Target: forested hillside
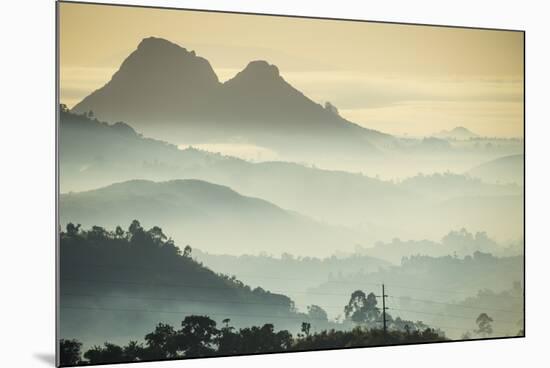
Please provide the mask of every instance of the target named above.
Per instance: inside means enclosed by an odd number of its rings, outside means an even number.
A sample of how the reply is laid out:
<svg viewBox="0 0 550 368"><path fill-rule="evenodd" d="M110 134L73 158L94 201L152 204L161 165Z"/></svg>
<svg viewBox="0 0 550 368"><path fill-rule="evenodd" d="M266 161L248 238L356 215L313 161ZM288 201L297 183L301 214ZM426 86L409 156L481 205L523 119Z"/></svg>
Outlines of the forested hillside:
<svg viewBox="0 0 550 368"><path fill-rule="evenodd" d="M141 336L148 326L159 321L159 316L166 322L173 322L183 314L204 313L219 321L229 317L238 326L246 326L264 321L267 316L279 328L296 325L296 319L307 321L309 316L296 313L291 299L281 294L275 294L258 287L253 289L234 278L218 274L192 259L192 247L180 248L157 227L145 229L136 221L132 221L127 231L119 227L112 231L96 226L88 230L81 230L79 225L68 224L66 230L61 233L60 254L60 307L64 317L61 322L61 337L77 337L85 343L96 343L106 340L117 342L130 336Z"/></svg>

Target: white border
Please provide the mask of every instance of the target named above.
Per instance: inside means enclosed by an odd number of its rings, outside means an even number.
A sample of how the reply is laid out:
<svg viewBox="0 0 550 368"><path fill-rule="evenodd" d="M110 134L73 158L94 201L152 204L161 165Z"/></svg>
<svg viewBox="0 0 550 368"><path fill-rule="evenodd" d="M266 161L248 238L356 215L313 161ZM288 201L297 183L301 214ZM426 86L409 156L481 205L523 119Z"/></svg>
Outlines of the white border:
<svg viewBox="0 0 550 368"><path fill-rule="evenodd" d="M520 29L527 30L527 137L527 278L527 337L522 339L378 348L307 353L284 354L113 366L118 367L238 367L242 368L308 365L326 367L344 364L357 364L386 366L441 367L487 366L516 367L540 360L547 345L548 267L549 249L546 233L549 184L547 164L549 131L549 60L547 19L543 1L436 1L357 1L345 0L321 2L275 0L251 1L204 1L127 0L134 4L313 16ZM3 2L0 22L2 127L0 154L2 165L0 208L2 214L1 261L2 298L0 315L2 327L0 365L6 367L30 367L53 366L54 338L54 16L54 2L49 0L17 1Z"/></svg>

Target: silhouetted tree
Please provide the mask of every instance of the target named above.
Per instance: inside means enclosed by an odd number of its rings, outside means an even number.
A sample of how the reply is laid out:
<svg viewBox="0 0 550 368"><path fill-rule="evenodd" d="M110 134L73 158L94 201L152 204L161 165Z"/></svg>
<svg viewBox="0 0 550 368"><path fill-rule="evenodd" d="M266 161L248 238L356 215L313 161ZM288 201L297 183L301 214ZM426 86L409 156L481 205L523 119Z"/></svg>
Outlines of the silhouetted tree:
<svg viewBox="0 0 550 368"><path fill-rule="evenodd" d="M317 321L328 321L328 317L327 313L324 309L317 305L311 305L307 307L308 313L308 315L312 320Z"/></svg>
<svg viewBox="0 0 550 368"><path fill-rule="evenodd" d="M151 238L155 244L156 245L160 247L167 238L160 227L156 226L154 226L154 227L147 231L147 233Z"/></svg>
<svg viewBox="0 0 550 368"><path fill-rule="evenodd" d="M493 332L492 325L493 319L490 317L485 313L482 313L477 317L476 322L477 326L478 324L478 328L475 332L482 336L486 337L490 336Z"/></svg>
<svg viewBox="0 0 550 368"><path fill-rule="evenodd" d="M231 319L227 318L222 321L224 325L220 330L216 338L215 343L217 346L217 353L224 355L234 354L239 353L241 345L240 342L240 335L234 331L234 327L228 325Z"/></svg>
<svg viewBox="0 0 550 368"><path fill-rule="evenodd" d="M167 324L159 323L156 327L154 331L145 336L146 346L145 354L147 359L159 359L176 357L178 351L176 339L176 333L173 327Z"/></svg>
<svg viewBox="0 0 550 368"><path fill-rule="evenodd" d="M223 318L222 322L225 326L225 328L228 328L229 326L230 319L228 318L224 319Z"/></svg>
<svg viewBox="0 0 550 368"><path fill-rule="evenodd" d="M230 319L224 319L224 326L217 331L215 321L205 316L187 316L182 323L182 329L176 332L171 326L161 323L157 325L154 332L145 335L146 347L134 341L123 347L108 343L103 346L94 346L83 355L87 361L82 362L79 358L80 343L75 340L62 340L62 344L69 353L68 357L64 358L66 362L86 364L125 362L183 357L198 357L202 356L270 352L341 347L367 346L371 345L413 343L446 340L443 335L430 328L403 331L391 330L386 333L379 328L367 329L358 326L350 331L325 330L311 334L309 323L303 322L301 326L303 334L295 338L287 330L275 331L273 324L243 328L238 331L229 325Z"/></svg>
<svg viewBox="0 0 550 368"><path fill-rule="evenodd" d="M301 326L301 330L302 332L305 336L309 336L311 327L311 324L307 322L302 322Z"/></svg>
<svg viewBox="0 0 550 368"><path fill-rule="evenodd" d="M144 348L142 344L140 344L136 341L130 341L127 345L123 347L123 355L127 361L137 361L141 359L143 357L144 353Z"/></svg>
<svg viewBox="0 0 550 368"><path fill-rule="evenodd" d="M356 323L374 322L379 319L380 312L378 308L376 307L377 303L376 297L373 293L369 293L368 296L361 290L357 290L352 293L347 306L345 306L344 311L346 318L351 320Z"/></svg>
<svg viewBox="0 0 550 368"><path fill-rule="evenodd" d="M60 339L59 345L60 363L63 365L75 365L81 362L82 355L81 350L83 344L78 341L73 339Z"/></svg>
<svg viewBox="0 0 550 368"><path fill-rule="evenodd" d="M366 303L366 294L360 290L355 290L352 294L348 303L344 308L344 312L347 319L351 319L353 322L360 323L366 321L366 314L364 310L364 307Z"/></svg>
<svg viewBox="0 0 550 368"><path fill-rule="evenodd" d="M143 228L141 226L140 222L137 220L133 220L130 225L128 231L129 235L133 237L134 236L135 236L141 232L143 232Z"/></svg>
<svg viewBox="0 0 550 368"><path fill-rule="evenodd" d="M218 333L215 321L206 316L199 316L193 315L185 317L181 324L182 328L178 331L176 339L178 350L184 352L185 356L205 356L212 355L215 351L213 348L213 344Z"/></svg>
<svg viewBox="0 0 550 368"><path fill-rule="evenodd" d="M115 234L116 238L120 239L124 237L125 234L123 229L119 226L117 226L115 230Z"/></svg>
<svg viewBox="0 0 550 368"><path fill-rule="evenodd" d="M92 226L92 229L87 232L87 236L90 240L98 242L109 238L109 234L103 227L97 226Z"/></svg>
<svg viewBox="0 0 550 368"><path fill-rule="evenodd" d="M73 223L68 223L66 226L66 234L71 237L73 237L77 235L80 229L81 225L79 224L75 226Z"/></svg>
<svg viewBox="0 0 550 368"><path fill-rule="evenodd" d="M272 352L288 350L292 344L292 335L287 331L280 331L275 334L273 324L265 324L261 327L253 326L254 327L240 329L239 331L241 343L240 350L243 353Z"/></svg>
<svg viewBox="0 0 550 368"><path fill-rule="evenodd" d="M190 256L192 252L192 248L188 245L186 245L184 249L183 256L186 257L190 257Z"/></svg>
<svg viewBox="0 0 550 368"><path fill-rule="evenodd" d="M123 348L117 345L105 341L104 346L94 346L83 355L91 364L99 364L106 363L121 362L128 361L124 354Z"/></svg>
<svg viewBox="0 0 550 368"><path fill-rule="evenodd" d="M377 301L376 297L374 293L369 293L367 296L365 304L365 310L367 318L367 321L373 322L378 321L378 320L380 316L380 311L377 306Z"/></svg>

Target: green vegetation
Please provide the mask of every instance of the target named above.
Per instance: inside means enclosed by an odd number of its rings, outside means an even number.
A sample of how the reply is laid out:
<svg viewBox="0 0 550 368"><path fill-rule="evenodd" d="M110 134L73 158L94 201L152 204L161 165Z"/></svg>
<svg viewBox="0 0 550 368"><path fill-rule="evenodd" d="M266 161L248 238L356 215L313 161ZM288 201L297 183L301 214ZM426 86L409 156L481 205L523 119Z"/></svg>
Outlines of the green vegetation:
<svg viewBox="0 0 550 368"><path fill-rule="evenodd" d="M223 314L238 315L233 320L240 325L255 323L268 316L281 323L295 324L297 318L307 321L312 320L305 314L296 312L292 300L284 295L272 293L261 288L251 288L234 277L217 274L192 258L191 246L182 246L183 251L156 226L145 230L138 221L133 221L127 231L118 226L112 232L96 225L85 231L70 222L60 236L60 307L63 311L61 323L61 336L78 336L85 343L96 341L107 336L140 336L152 324L158 321L159 315L166 317L165 321L175 323L180 311L184 314L203 313L213 316Z"/></svg>
<svg viewBox="0 0 550 368"><path fill-rule="evenodd" d="M82 354L80 349L82 344L75 340L60 340L61 364L65 366L90 364L142 361L243 354L308 350L402 344L442 341L446 340L443 335L430 328L422 330L391 331L385 332L379 329L368 329L359 326L349 331L324 330L317 333L310 333L307 322L302 324L303 333L294 337L288 330L275 331L273 324L236 329L229 325L230 320L225 318L223 327L218 328L216 322L207 316L193 315L184 318L179 329L167 324L159 323L152 332L145 335L145 343L130 341L127 345L121 346L107 342L102 346L94 346Z"/></svg>
<svg viewBox="0 0 550 368"><path fill-rule="evenodd" d="M271 293L260 288L252 289L235 278L215 273L192 259L192 248L188 245L182 250L156 226L147 230L135 219L125 231L119 225L112 231L96 226L84 231L80 225L69 223L61 234L61 308L65 309L61 323L63 336L78 336L78 340L64 338L60 342L61 362L66 365L182 358L188 357L302 350L409 343L444 340L446 335L440 330L431 328L420 321L415 322L393 317L387 312L387 332L381 329L381 315L375 295L358 290L353 292L347 305L343 308L346 318L343 322L330 322L326 310L317 305L309 305L305 314L297 312L291 299L283 295ZM139 330L142 334L163 311L152 308L187 305L199 300L202 313L174 312L177 318L186 314L178 329L173 327L174 322L158 322L154 331L145 335L143 344L134 340L125 345L107 341L101 346L94 345L82 354L82 337L88 340L104 339L108 336L114 336L122 330L123 336L136 336ZM93 313L107 311L112 315L106 322ZM122 296L122 301L113 307L113 297ZM75 316L70 316L70 310L78 310ZM89 337L100 324L95 337ZM244 315L255 319L238 319ZM135 329L128 333L129 324ZM296 332L285 329L285 324ZM144 317L153 310L153 316ZM279 329L275 329L275 320Z"/></svg>

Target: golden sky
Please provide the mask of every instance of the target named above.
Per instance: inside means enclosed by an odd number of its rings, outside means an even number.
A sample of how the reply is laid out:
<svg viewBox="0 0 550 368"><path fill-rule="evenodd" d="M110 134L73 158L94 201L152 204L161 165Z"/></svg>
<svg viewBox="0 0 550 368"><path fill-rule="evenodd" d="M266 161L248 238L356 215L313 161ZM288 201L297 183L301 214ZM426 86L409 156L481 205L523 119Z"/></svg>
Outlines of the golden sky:
<svg viewBox="0 0 550 368"><path fill-rule="evenodd" d="M136 48L141 39L151 36L166 38L208 59L222 81L230 78L252 60L262 59L278 66L284 78L316 102L330 101L339 108L341 115L361 125L394 134L424 135L459 126L464 126L480 134L494 136L523 136L523 33L466 29L264 16L80 4L60 3L60 53L61 101L72 106L92 91L104 85L126 57Z"/></svg>

